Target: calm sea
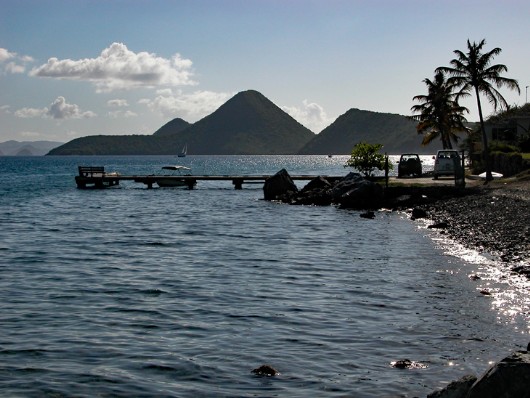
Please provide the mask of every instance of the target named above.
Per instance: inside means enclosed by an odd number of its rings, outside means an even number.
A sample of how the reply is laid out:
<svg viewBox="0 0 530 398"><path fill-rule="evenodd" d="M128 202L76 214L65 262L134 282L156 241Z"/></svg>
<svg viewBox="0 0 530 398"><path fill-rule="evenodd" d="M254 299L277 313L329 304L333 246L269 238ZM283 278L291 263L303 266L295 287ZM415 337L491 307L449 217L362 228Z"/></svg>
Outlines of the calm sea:
<svg viewBox="0 0 530 398"><path fill-rule="evenodd" d="M236 192L229 182L199 182L196 190L161 188L151 190L132 182L104 190L77 190L74 179L78 165L106 166L106 170L129 174L154 174L164 165L179 163L190 166L196 174L272 174L285 167L291 174L346 174L345 156L236 156L140 157L0 157L0 395L14 397L419 397L467 373L482 373L491 362L527 345L529 338L529 283L495 261L463 249L400 213L378 212L374 220L359 218L359 212L327 207L298 207L265 202L261 185L249 185ZM257 377L250 370L268 363L281 373L275 377ZM390 362L407 358L425 365L417 369L395 369ZM468 278L472 273L482 277L477 282ZM490 296L479 294L484 288L494 293Z"/></svg>

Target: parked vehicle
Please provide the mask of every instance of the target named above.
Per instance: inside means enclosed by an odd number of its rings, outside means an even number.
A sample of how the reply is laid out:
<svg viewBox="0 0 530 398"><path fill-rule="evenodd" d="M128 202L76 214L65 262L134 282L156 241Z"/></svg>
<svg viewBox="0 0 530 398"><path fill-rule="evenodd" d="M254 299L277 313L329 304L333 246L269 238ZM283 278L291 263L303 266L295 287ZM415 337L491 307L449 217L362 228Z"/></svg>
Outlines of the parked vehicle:
<svg viewBox="0 0 530 398"><path fill-rule="evenodd" d="M437 153L434 166L433 174L433 178L436 180L439 176L448 175L455 175L455 166L459 167L461 163L461 159L459 154L457 150L439 150Z"/></svg>
<svg viewBox="0 0 530 398"><path fill-rule="evenodd" d="M420 177L422 174L422 164L418 154L402 154L398 163L398 179L406 175Z"/></svg>

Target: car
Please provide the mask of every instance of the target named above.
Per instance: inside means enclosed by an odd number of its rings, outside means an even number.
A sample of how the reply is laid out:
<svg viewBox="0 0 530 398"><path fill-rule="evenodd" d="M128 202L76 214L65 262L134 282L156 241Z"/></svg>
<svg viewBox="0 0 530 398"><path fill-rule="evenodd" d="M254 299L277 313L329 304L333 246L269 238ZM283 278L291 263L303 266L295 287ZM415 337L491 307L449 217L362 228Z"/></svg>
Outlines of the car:
<svg viewBox="0 0 530 398"><path fill-rule="evenodd" d="M411 176L415 176L420 177L422 174L422 163L420 159L418 154L409 153L405 154L402 154L398 163L398 179L406 175Z"/></svg>
<svg viewBox="0 0 530 398"><path fill-rule="evenodd" d="M455 175L455 165L458 167L461 161L459 153L457 150L439 150L436 155L433 173L433 178L436 180L439 176L450 175Z"/></svg>

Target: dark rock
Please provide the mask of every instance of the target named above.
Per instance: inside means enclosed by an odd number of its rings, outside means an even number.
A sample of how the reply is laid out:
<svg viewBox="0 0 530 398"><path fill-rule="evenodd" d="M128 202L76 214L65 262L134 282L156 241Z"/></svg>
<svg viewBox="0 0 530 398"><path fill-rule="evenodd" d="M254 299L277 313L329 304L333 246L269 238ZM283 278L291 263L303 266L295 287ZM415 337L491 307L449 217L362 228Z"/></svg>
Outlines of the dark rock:
<svg viewBox="0 0 530 398"><path fill-rule="evenodd" d="M328 206L332 204L332 198L329 190L320 190L316 189L314 190L308 191L294 195L289 196L290 204L297 205L307 205L324 206Z"/></svg>
<svg viewBox="0 0 530 398"><path fill-rule="evenodd" d="M512 272L515 273L519 274L524 275L529 278L530 278L530 266L527 266L523 265L521 266L517 266L513 268L512 267Z"/></svg>
<svg viewBox="0 0 530 398"><path fill-rule="evenodd" d="M361 218L374 219L375 217L375 213L372 211L367 211L369 212L361 213L360 216Z"/></svg>
<svg viewBox="0 0 530 398"><path fill-rule="evenodd" d="M278 200L279 197L298 192L298 188L297 187L286 170L282 169L273 176L269 178L265 181L263 189L264 191L264 200Z"/></svg>
<svg viewBox="0 0 530 398"><path fill-rule="evenodd" d="M424 369L428 366L420 362L412 361L408 359L402 359L404 360L400 360L393 362L391 362L391 366L395 368L402 369Z"/></svg>
<svg viewBox="0 0 530 398"><path fill-rule="evenodd" d="M307 205L328 206L332 204L331 190L332 184L323 177L320 176L315 178L303 187L301 191L295 195L291 195L290 203L294 205Z"/></svg>
<svg viewBox="0 0 530 398"><path fill-rule="evenodd" d="M439 222L428 226L427 228L432 229L443 229L448 228L448 223L446 222Z"/></svg>
<svg viewBox="0 0 530 398"><path fill-rule="evenodd" d="M427 398L466 398L467 395L471 387L476 381L477 377L473 375L466 375L460 379L449 384L446 387L439 391L437 391L427 395Z"/></svg>
<svg viewBox="0 0 530 398"><path fill-rule="evenodd" d="M332 184L322 176L318 176L312 180L302 188L301 192L304 193L309 191L318 190L326 190L332 188Z"/></svg>
<svg viewBox="0 0 530 398"><path fill-rule="evenodd" d="M369 209L378 208L382 201L383 197L383 188L378 184L367 180L357 173L350 173L338 182L331 190L331 194L333 202L339 204L341 208L358 209Z"/></svg>
<svg viewBox="0 0 530 398"><path fill-rule="evenodd" d="M411 218L413 220L421 218L426 218L427 216L427 212L425 209L417 207L416 207L412 209Z"/></svg>
<svg viewBox="0 0 530 398"><path fill-rule="evenodd" d="M472 398L530 398L530 353L527 351L519 351L513 353L492 366L484 375L479 378L471 388L467 397Z"/></svg>
<svg viewBox="0 0 530 398"><path fill-rule="evenodd" d="M393 367L400 369L405 369L410 367L412 363L413 362L407 359L403 359L405 360L399 360L393 363L392 364Z"/></svg>
<svg viewBox="0 0 530 398"><path fill-rule="evenodd" d="M274 376L279 374L279 372L271 366L269 365L261 365L261 366L253 370L250 372L260 376Z"/></svg>

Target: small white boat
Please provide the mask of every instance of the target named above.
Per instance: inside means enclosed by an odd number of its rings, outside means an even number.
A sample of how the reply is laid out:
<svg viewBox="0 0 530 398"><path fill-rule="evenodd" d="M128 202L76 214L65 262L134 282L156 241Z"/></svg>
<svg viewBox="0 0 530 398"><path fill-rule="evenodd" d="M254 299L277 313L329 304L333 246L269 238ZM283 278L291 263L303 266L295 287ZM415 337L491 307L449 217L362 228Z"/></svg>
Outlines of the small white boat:
<svg viewBox="0 0 530 398"><path fill-rule="evenodd" d="M502 178L503 176L503 174L495 172L492 172L492 177L495 179ZM484 179L486 178L486 172L484 172L480 174L477 176Z"/></svg>
<svg viewBox="0 0 530 398"><path fill-rule="evenodd" d="M186 157L187 153L187 145L186 143L182 149L181 153L178 154L178 157Z"/></svg>
<svg viewBox="0 0 530 398"><path fill-rule="evenodd" d="M173 174L156 178L156 182L159 187L173 187L188 186L188 181L181 179L175 178L181 175L183 175L182 172L191 170L189 167L177 165L172 166L163 166L162 169L165 170L170 170L174 172Z"/></svg>
<svg viewBox="0 0 530 398"><path fill-rule="evenodd" d="M476 175L471 175L466 178L468 178L474 180L486 179L486 172L483 172L483 173ZM493 179L498 179L503 177L502 173L492 172L492 175Z"/></svg>

